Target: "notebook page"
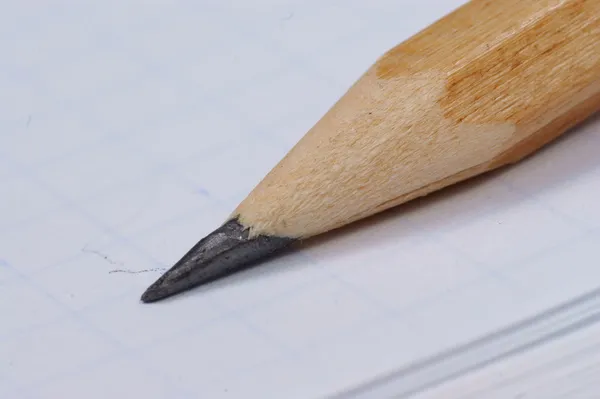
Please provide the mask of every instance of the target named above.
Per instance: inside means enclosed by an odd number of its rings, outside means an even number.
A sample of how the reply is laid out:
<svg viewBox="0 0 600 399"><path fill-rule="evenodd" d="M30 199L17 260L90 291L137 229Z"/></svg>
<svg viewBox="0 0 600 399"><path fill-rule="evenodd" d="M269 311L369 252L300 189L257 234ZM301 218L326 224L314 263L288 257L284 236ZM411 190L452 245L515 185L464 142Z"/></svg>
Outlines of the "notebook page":
<svg viewBox="0 0 600 399"><path fill-rule="evenodd" d="M272 260L256 268L164 302L144 306L138 301L143 290L195 243L221 223L252 188L380 54L462 3L454 0L300 1L106 1L94 3L56 0L39 5L21 1L3 5L0 14L1 81L0 146L0 397L22 398L121 397L168 398L319 398L335 395L488 334L598 288L600 277L597 266L600 218L596 197L600 186L600 122L596 118L526 162L421 200L304 245L302 250Z"/></svg>
<svg viewBox="0 0 600 399"><path fill-rule="evenodd" d="M458 378L415 397L415 399L427 399L457 397L464 399L484 398L497 399L510 397L521 398L531 397L552 399L565 398L590 398L595 396L598 391L600 380L600 346L598 341L600 324L596 322L586 327L578 329L551 342L492 364L462 378Z"/></svg>
<svg viewBox="0 0 600 399"><path fill-rule="evenodd" d="M600 370L595 366L600 357L598 341L592 337L600 326L600 290L596 289L558 306L549 309L530 318L463 345L412 364L345 392L337 397L358 399L362 398L385 397L421 399L446 398L465 399L479 397L491 398L500 397L548 397L550 391L557 397L565 397L565 391L576 391L591 398L594 386L589 380L598 378Z"/></svg>

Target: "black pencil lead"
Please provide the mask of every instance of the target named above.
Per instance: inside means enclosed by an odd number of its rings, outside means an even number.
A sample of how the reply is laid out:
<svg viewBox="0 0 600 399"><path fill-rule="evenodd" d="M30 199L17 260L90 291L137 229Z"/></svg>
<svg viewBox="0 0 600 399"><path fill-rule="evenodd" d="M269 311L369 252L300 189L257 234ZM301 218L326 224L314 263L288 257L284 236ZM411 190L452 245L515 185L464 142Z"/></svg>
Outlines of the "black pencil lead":
<svg viewBox="0 0 600 399"><path fill-rule="evenodd" d="M291 238L260 235L249 239L249 230L241 225L235 218L228 221L201 240L194 246L172 267L166 272L143 293L141 300L146 303L157 301L248 268L256 261L266 258L291 244L295 240Z"/></svg>

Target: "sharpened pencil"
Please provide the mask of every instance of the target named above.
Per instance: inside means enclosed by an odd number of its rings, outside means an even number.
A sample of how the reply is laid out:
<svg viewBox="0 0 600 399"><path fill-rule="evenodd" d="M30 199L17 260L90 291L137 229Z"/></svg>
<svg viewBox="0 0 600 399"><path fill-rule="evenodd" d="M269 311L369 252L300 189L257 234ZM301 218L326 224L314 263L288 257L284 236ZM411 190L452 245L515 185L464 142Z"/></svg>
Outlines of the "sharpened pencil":
<svg viewBox="0 0 600 399"><path fill-rule="evenodd" d="M600 0L472 0L385 53L370 67L243 200L224 223L197 244L179 261L144 292L142 302L154 302L248 267L299 240L322 234L456 183L523 159L600 110Z"/></svg>

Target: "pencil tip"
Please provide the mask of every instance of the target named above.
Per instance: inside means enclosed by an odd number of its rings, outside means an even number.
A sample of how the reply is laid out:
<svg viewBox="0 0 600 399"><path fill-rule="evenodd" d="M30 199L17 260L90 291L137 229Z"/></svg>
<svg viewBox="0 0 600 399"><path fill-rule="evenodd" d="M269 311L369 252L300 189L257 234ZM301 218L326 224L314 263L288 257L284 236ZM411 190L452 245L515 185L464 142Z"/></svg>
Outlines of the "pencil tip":
<svg viewBox="0 0 600 399"><path fill-rule="evenodd" d="M141 301L145 303L155 302L225 276L251 267L253 263L262 259L288 246L295 239L282 237L260 235L252 238L248 238L248 230L233 218L201 240L193 247L170 269L161 276L158 280L148 287L141 297Z"/></svg>

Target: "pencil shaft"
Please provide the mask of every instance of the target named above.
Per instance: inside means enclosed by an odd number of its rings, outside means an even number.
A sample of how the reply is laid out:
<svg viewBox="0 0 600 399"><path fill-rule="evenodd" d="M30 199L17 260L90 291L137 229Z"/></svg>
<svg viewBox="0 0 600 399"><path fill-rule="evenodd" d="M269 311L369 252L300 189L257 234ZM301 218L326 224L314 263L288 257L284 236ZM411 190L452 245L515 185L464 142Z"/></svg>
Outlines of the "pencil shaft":
<svg viewBox="0 0 600 399"><path fill-rule="evenodd" d="M179 292L218 276L247 267L250 259L258 260L294 241L326 232L469 178L517 161L531 154L600 109L600 0L473 0L392 49L379 58L235 209L224 228L235 227L206 253L206 244L219 235L219 229L203 240L149 289L143 298L153 300Z"/></svg>
<svg viewBox="0 0 600 399"><path fill-rule="evenodd" d="M468 178L518 160L541 147L600 107L600 0L474 0L384 54L315 125L239 206L234 214L256 234L307 237L325 232Z"/></svg>

